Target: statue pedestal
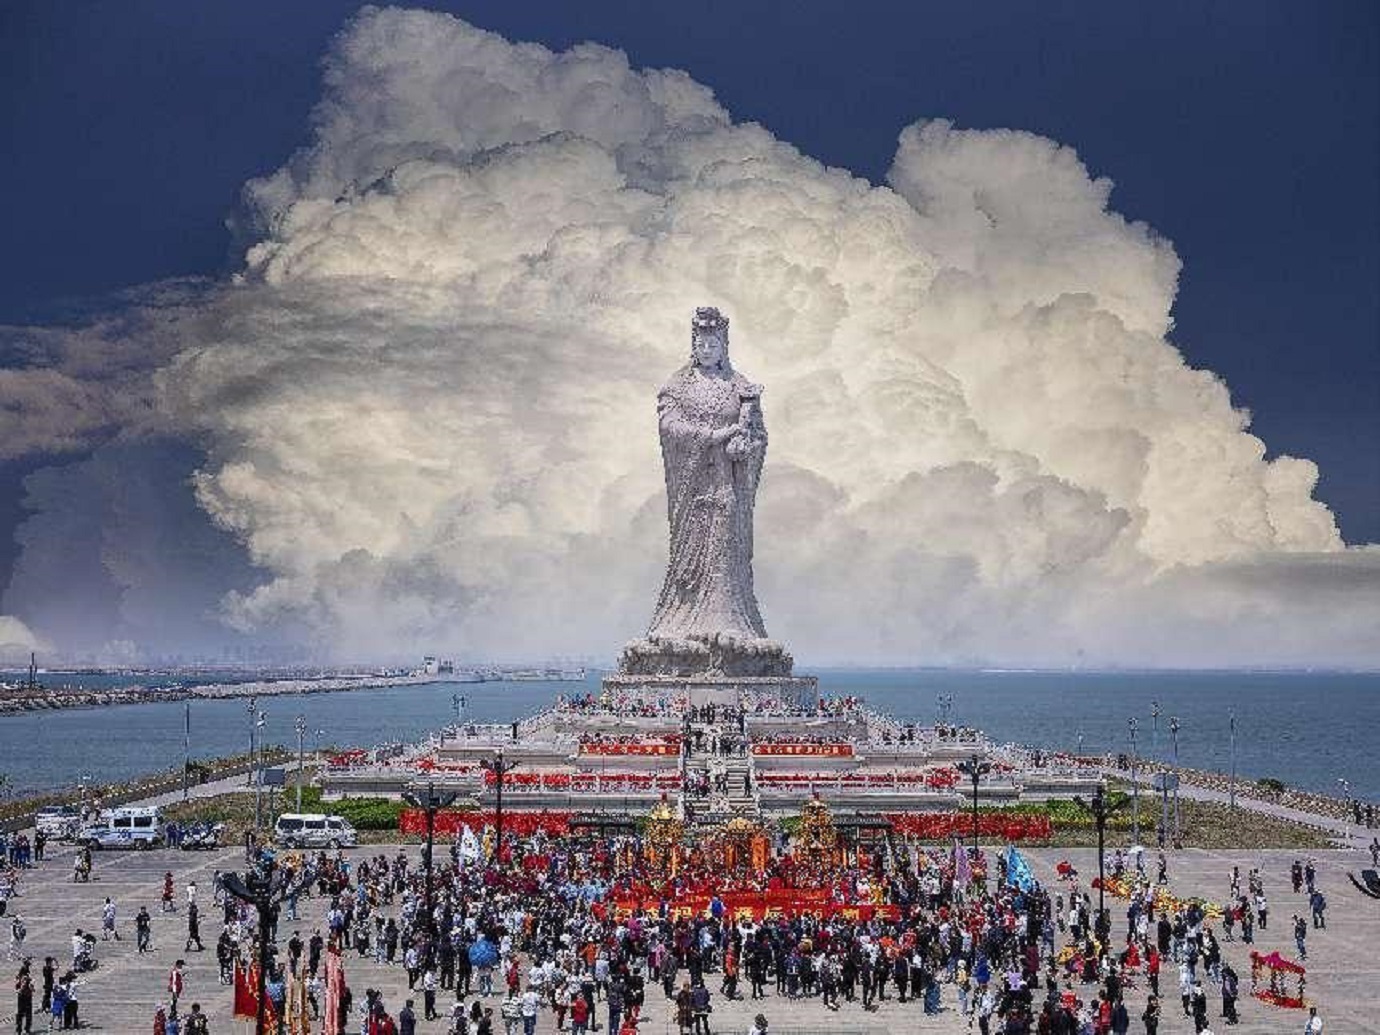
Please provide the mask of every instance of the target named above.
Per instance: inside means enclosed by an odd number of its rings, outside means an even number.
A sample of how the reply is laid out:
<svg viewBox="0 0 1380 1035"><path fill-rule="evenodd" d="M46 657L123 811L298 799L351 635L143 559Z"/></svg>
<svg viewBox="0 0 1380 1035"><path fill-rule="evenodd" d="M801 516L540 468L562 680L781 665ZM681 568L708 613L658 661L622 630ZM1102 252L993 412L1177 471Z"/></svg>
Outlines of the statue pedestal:
<svg viewBox="0 0 1380 1035"><path fill-rule="evenodd" d="M702 676L730 678L790 678L794 660L781 642L763 637L738 637L725 633L680 638L652 636L632 641L625 645L620 657L619 672L630 676L691 678Z"/></svg>
<svg viewBox="0 0 1380 1035"><path fill-rule="evenodd" d="M819 701L818 680L813 676L725 676L711 675L689 676L638 675L619 672L603 677L602 686L606 691L625 693L643 691L659 700L670 694L685 693L691 707L712 704L731 707L743 705L751 712L763 705L763 710L803 709L813 711Z"/></svg>

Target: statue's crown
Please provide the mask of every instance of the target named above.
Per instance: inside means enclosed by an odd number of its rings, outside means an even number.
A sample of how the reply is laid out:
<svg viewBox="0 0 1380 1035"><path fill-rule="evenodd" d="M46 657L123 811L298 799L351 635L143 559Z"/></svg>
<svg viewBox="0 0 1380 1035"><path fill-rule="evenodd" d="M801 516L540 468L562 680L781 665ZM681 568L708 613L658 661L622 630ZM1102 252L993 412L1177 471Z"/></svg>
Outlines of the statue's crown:
<svg viewBox="0 0 1380 1035"><path fill-rule="evenodd" d="M692 327L696 329L720 329L727 331L729 324L729 319L721 313L717 307L697 307L692 320Z"/></svg>

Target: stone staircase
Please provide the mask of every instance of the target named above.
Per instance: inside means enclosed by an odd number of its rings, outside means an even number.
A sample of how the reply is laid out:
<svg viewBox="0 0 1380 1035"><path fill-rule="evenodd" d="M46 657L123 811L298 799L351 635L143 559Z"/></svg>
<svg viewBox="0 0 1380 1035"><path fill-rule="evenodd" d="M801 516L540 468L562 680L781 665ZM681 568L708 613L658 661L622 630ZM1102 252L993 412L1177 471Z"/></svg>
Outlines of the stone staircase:
<svg viewBox="0 0 1380 1035"><path fill-rule="evenodd" d="M681 795L687 822L717 822L727 817L738 815L756 818L760 813L751 755L722 753L714 750L715 732L726 738L736 736L736 728L697 723L690 731L689 747L684 764L684 788ZM698 793L695 789L707 781L709 787L708 794Z"/></svg>

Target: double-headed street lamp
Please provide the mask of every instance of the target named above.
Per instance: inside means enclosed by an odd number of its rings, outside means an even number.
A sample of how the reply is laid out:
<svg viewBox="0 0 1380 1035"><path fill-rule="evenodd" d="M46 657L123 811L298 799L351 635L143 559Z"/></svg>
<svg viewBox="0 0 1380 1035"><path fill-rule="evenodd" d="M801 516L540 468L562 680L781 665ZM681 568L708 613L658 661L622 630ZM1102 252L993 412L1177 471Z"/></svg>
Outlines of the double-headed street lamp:
<svg viewBox="0 0 1380 1035"><path fill-rule="evenodd" d="M452 702L456 717L456 729L457 737L460 735L463 722L463 715L467 702L466 697L457 693L452 695Z"/></svg>
<svg viewBox="0 0 1380 1035"><path fill-rule="evenodd" d="M1090 812L1095 822L1098 838L1098 855L1099 925L1105 921L1105 871L1104 867L1105 841L1105 830L1108 819L1122 804L1113 805L1108 803L1103 787L1098 785L1090 802L1078 796L1073 799L1076 804Z"/></svg>
<svg viewBox="0 0 1380 1035"><path fill-rule="evenodd" d="M1344 802L1343 822L1345 826L1347 847L1349 849L1351 845L1352 835L1352 825L1350 817L1351 807L1351 797L1349 780L1345 778L1338 778L1337 783L1341 789Z"/></svg>
<svg viewBox="0 0 1380 1035"><path fill-rule="evenodd" d="M502 854L502 840L503 828L502 795L505 776L521 763L505 761L503 749L499 748L493 760L484 760L479 763L483 769L493 774L495 780L496 794L495 823L496 830L495 853L495 862L501 862Z"/></svg>
<svg viewBox="0 0 1380 1035"><path fill-rule="evenodd" d="M266 985L271 958L270 948L272 932L276 923L279 905L283 899L300 890L306 883L299 874L295 879L295 886L275 879L276 866L272 858L266 856L258 866L246 872L242 879L239 874L232 872L222 876L222 884L226 891L242 901L255 907L258 917L258 948L257 1001L255 1035L270 1035L266 1017L267 1005Z"/></svg>
<svg viewBox="0 0 1380 1035"><path fill-rule="evenodd" d="M1152 703L1151 713L1152 721L1152 757L1156 763L1159 761L1158 747L1158 729L1159 719L1161 712L1159 701L1155 700Z"/></svg>
<svg viewBox="0 0 1380 1035"><path fill-rule="evenodd" d="M969 758L956 763L956 769L971 779L973 788L972 799L973 825L973 853L975 859L978 851L979 823L978 794L980 778L991 770L991 763L982 760L977 753L973 753Z"/></svg>
<svg viewBox="0 0 1380 1035"><path fill-rule="evenodd" d="M430 933L434 930L433 871L435 816L438 810L450 806L458 798L458 793L444 791L438 794L433 781L426 784L424 797L420 788L406 790L401 797L410 804L425 811L427 820L426 828L427 838L424 852L426 917L424 929Z"/></svg>

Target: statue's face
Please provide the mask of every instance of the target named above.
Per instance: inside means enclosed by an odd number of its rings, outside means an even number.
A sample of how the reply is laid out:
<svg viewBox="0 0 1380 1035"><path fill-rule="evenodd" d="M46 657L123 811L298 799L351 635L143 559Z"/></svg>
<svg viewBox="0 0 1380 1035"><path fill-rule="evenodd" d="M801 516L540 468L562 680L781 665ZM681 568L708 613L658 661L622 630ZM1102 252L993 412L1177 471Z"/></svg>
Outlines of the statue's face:
<svg viewBox="0 0 1380 1035"><path fill-rule="evenodd" d="M714 368L721 364L726 353L726 333L722 328L707 327L694 329L692 350L695 363L702 368Z"/></svg>

